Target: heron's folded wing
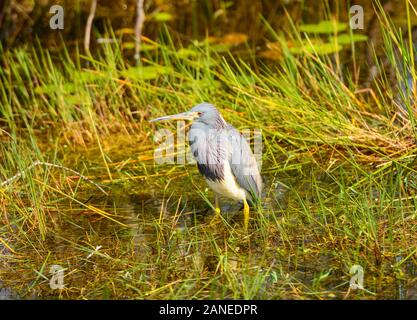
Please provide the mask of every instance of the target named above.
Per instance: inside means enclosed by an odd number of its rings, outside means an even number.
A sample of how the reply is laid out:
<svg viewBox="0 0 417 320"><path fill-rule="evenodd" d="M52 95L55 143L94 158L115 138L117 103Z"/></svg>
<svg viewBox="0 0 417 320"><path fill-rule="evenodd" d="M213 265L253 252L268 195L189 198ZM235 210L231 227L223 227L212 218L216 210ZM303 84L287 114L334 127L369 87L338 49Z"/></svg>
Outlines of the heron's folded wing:
<svg viewBox="0 0 417 320"><path fill-rule="evenodd" d="M257 163L254 154L253 154L247 141L244 136L239 133L236 129L232 129L233 133L229 136L231 137L230 146L232 151L229 161L232 172L235 177L238 184L250 194L260 199L261 196L262 182Z"/></svg>
<svg viewBox="0 0 417 320"><path fill-rule="evenodd" d="M228 147L227 140L220 132L215 130L211 131L200 129L197 128L190 131L190 147L197 164L199 171L206 179L214 181L224 179L224 165L227 160L228 154Z"/></svg>

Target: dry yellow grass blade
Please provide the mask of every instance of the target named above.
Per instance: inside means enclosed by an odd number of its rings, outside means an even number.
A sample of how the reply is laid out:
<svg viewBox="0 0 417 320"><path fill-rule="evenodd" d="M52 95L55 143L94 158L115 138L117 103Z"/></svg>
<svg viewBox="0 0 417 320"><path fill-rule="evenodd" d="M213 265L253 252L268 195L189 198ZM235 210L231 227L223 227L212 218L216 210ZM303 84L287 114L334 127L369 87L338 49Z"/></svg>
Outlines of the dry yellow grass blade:
<svg viewBox="0 0 417 320"><path fill-rule="evenodd" d="M115 216L114 215L104 211L91 205L85 204L69 195L66 194L60 190L49 185L35 178L33 178L34 181L40 184L53 191L58 193L71 200L92 211L124 227L128 227L127 225L111 217L111 216Z"/></svg>

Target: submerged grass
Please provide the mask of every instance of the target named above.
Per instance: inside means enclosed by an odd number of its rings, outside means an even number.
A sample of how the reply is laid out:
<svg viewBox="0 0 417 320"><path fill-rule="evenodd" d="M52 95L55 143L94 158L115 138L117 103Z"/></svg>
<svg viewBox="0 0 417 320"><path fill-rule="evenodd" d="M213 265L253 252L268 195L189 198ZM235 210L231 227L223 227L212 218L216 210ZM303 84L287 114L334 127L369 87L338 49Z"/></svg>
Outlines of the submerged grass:
<svg viewBox="0 0 417 320"><path fill-rule="evenodd" d="M13 288L22 298L135 298L139 299L230 298L238 299L381 298L415 298L415 272L417 245L415 143L413 85L399 101L402 84L415 84L415 69L408 67L415 54L382 13L381 22L386 23L385 44L398 86L393 85L381 64L377 64L381 76L372 89L362 89L343 67L339 54L321 55L306 48L303 54L292 55L282 35L272 34L281 44L284 58L278 66L265 65L254 59L249 64L228 52L217 53L208 42L194 43L186 48L177 48L166 33L163 42L145 41L159 48L152 55L143 53L142 65L134 66L125 61L120 44L106 44L96 57L65 53L57 57L39 47L25 47L1 53L0 87L1 159L0 174L3 181L22 171L22 177L0 189L0 250L3 254L0 269L1 285ZM249 234L242 231L239 211L232 208L219 225L211 226L210 194L193 165L159 165L154 162L153 126L147 120L157 116L182 111L201 101L208 101L219 107L226 120L240 129L251 128L261 129L263 136L263 175L265 179L264 207L254 209ZM25 170L37 161L70 167L103 187L111 195L107 197L75 175L69 175L56 167L38 166ZM49 287L49 267L55 264L65 267L65 289L53 290ZM353 265L361 265L365 273L364 290L349 290L350 270Z"/></svg>

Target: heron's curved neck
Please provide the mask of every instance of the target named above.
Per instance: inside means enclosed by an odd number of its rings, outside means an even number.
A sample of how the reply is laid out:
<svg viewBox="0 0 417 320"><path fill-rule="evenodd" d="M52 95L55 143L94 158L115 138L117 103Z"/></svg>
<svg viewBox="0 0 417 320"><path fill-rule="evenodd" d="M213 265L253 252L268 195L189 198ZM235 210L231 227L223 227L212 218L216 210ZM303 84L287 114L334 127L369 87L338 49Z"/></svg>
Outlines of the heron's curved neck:
<svg viewBox="0 0 417 320"><path fill-rule="evenodd" d="M210 128L217 129L224 129L227 127L227 123L224 119L220 114L218 114L214 117L212 117L208 119L201 118L203 119L199 119L195 122L201 123L210 127Z"/></svg>

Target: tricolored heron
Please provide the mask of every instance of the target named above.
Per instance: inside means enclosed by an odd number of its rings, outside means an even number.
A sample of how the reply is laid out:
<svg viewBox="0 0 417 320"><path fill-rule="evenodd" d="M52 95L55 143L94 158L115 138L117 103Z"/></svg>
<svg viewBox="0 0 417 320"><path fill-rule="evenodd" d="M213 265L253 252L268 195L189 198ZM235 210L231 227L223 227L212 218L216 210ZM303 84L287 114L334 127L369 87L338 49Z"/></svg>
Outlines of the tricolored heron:
<svg viewBox="0 0 417 320"><path fill-rule="evenodd" d="M197 163L199 171L205 178L209 186L215 192L215 205L217 215L220 214L219 197L223 196L234 200L243 202L244 222L245 229L247 229L249 218L249 207L248 202L255 202L261 198L262 181L256 160L246 139L231 125L227 123L216 108L212 105L208 103L202 103L195 106L189 111L182 113L158 118L151 120L151 122L168 120L190 120L192 123L189 133L188 139L192 153Z"/></svg>

